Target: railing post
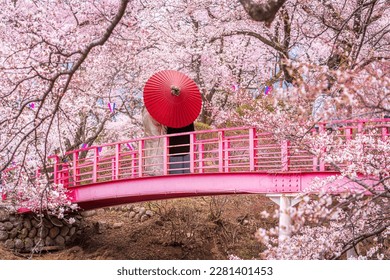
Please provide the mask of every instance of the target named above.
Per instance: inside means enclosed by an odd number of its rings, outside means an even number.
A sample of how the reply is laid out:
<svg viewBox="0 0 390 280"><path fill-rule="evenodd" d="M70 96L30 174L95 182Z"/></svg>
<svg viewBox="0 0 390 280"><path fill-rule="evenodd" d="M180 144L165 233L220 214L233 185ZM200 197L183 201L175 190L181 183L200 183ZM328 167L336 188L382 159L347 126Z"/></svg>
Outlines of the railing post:
<svg viewBox="0 0 390 280"><path fill-rule="evenodd" d="M93 149L93 167L92 178L92 182L95 183L97 182L98 164L98 148L96 147L94 148Z"/></svg>
<svg viewBox="0 0 390 280"><path fill-rule="evenodd" d="M352 128L347 128L346 127L345 132L346 141L350 141L352 138Z"/></svg>
<svg viewBox="0 0 390 280"><path fill-rule="evenodd" d="M364 122L359 122L358 125L358 133L361 134L363 133L363 128L365 124Z"/></svg>
<svg viewBox="0 0 390 280"><path fill-rule="evenodd" d="M282 164L282 171L288 171L289 169L289 141L285 140L283 140L281 144L281 156L282 156L281 160Z"/></svg>
<svg viewBox="0 0 390 280"><path fill-rule="evenodd" d="M230 170L230 162L229 158L230 154L230 142L228 138L225 138L223 142L224 150L223 157L224 155L224 172L228 173Z"/></svg>
<svg viewBox="0 0 390 280"><path fill-rule="evenodd" d="M164 136L163 139L163 175L168 175L169 167L168 168L169 162L169 138L168 136Z"/></svg>
<svg viewBox="0 0 390 280"><path fill-rule="evenodd" d="M255 167L256 149L255 151L257 144L255 138L256 131L255 128L250 128L249 131L249 170L251 171L255 171Z"/></svg>
<svg viewBox="0 0 390 280"><path fill-rule="evenodd" d="M319 170L317 170L318 164L318 159L314 154L313 159L313 167L312 171L315 172ZM312 135L314 138L316 134L317 136L317 133L318 135L317 130L312 130Z"/></svg>
<svg viewBox="0 0 390 280"><path fill-rule="evenodd" d="M79 175L80 171L78 167L78 163L79 153L80 152L76 151L73 154L73 176L74 186L76 186L78 185L80 180L80 176Z"/></svg>
<svg viewBox="0 0 390 280"><path fill-rule="evenodd" d="M119 174L120 170L120 158L121 144L116 144L115 149L114 168L113 173L114 171L114 180L118 180L120 178Z"/></svg>
<svg viewBox="0 0 390 280"><path fill-rule="evenodd" d="M383 128L382 126L381 133L381 137L382 141L386 141L387 138L389 134L389 128L384 126Z"/></svg>
<svg viewBox="0 0 390 280"><path fill-rule="evenodd" d="M41 169L39 168L38 167L35 173L35 177L38 178L41 176Z"/></svg>
<svg viewBox="0 0 390 280"><path fill-rule="evenodd" d="M198 156L199 162L199 173L204 173L204 143L200 143L199 146L198 150L199 150Z"/></svg>
<svg viewBox="0 0 390 280"><path fill-rule="evenodd" d="M319 167L319 162L317 161L319 161L317 157L315 155L313 158L313 170L311 171L315 172L320 170L317 170L317 167Z"/></svg>
<svg viewBox="0 0 390 280"><path fill-rule="evenodd" d="M218 156L219 168L219 172L223 172L223 167L224 159L223 155L224 153L223 148L224 150L223 144L225 140L224 137L224 131L219 131L218 134Z"/></svg>
<svg viewBox="0 0 390 280"><path fill-rule="evenodd" d="M144 142L144 140L139 140L138 151L138 176L141 177L143 176L143 168L145 167L143 161Z"/></svg>
<svg viewBox="0 0 390 280"><path fill-rule="evenodd" d="M61 183L62 183L65 188L69 188L69 165L66 163L65 162L62 166L61 175L62 173L62 178L63 178Z"/></svg>
<svg viewBox="0 0 390 280"><path fill-rule="evenodd" d="M54 161L53 172L53 179L55 184L58 184L59 178L58 174L59 168L59 157L56 155L52 156L49 158L54 158L55 162ZM36 175L38 175L37 173Z"/></svg>
<svg viewBox="0 0 390 280"><path fill-rule="evenodd" d="M318 163L319 170L317 171L325 171L325 162L322 160L318 159L319 162ZM319 126L319 131L320 133L324 133L325 131L325 125L324 123ZM323 148L322 152L324 153L326 152L326 148Z"/></svg>
<svg viewBox="0 0 390 280"><path fill-rule="evenodd" d="M115 157L111 159L111 167L112 165L111 172L111 180L113 181L117 179L115 179L116 173L116 157L114 156Z"/></svg>
<svg viewBox="0 0 390 280"><path fill-rule="evenodd" d="M193 132L191 133L190 134L190 173L194 173L195 171L195 148L194 144L195 142L196 136Z"/></svg>
<svg viewBox="0 0 390 280"><path fill-rule="evenodd" d="M135 152L133 151L131 155L132 163L132 173L131 177L134 178L136 173L137 164L136 161Z"/></svg>

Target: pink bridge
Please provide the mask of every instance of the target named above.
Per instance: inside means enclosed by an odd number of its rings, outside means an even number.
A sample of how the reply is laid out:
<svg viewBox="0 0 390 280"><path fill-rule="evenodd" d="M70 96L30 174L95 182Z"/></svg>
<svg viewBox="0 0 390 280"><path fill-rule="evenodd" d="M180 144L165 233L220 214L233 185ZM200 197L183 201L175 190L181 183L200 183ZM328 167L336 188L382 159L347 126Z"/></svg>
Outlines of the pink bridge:
<svg viewBox="0 0 390 280"><path fill-rule="evenodd" d="M78 203L81 208L88 209L135 202L172 198L224 194L279 194L298 193L306 189L315 177L323 178L337 173L307 151L292 145L287 141L278 142L268 133L251 128L240 128L188 132L189 144L183 145L188 149L187 157L178 164L185 167L179 168L170 164L170 137L180 134L165 135L157 137L136 139L80 149L68 152L62 160L57 156L50 157L54 162L54 182L62 184L71 190L70 195L73 202ZM338 133L332 132L335 136L347 142L360 132L384 139L389 136L390 119L374 119L339 122ZM359 188L357 184L345 182L348 189ZM325 131L325 124L320 124L319 131ZM171 173L186 172L180 175Z"/></svg>

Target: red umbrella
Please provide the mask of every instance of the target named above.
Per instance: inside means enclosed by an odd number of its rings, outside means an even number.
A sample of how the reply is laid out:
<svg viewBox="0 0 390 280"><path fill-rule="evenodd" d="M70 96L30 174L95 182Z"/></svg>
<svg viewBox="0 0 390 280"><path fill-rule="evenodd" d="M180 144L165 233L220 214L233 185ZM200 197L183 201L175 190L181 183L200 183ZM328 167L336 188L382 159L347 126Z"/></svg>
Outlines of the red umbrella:
<svg viewBox="0 0 390 280"><path fill-rule="evenodd" d="M164 70L153 75L145 84L143 95L146 108L153 118L160 123L166 126L174 128L179 128L187 126L197 118L200 112L202 103L200 92L195 82L185 75L179 72L171 70Z"/></svg>

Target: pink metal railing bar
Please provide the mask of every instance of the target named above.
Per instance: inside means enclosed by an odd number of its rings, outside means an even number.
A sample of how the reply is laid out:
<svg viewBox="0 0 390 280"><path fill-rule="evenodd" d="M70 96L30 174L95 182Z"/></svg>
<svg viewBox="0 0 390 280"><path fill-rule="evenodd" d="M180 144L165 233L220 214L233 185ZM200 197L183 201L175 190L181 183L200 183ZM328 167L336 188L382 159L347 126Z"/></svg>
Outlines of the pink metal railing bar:
<svg viewBox="0 0 390 280"><path fill-rule="evenodd" d="M308 152L291 145L288 141L277 142L270 133L257 132L255 128L243 127L204 131L197 131L189 133L190 139L188 146L190 159L184 162L189 164L189 173L232 172L246 171L250 172L263 171L278 172L301 171L309 171L316 172L331 169ZM161 167L159 175L170 175L171 170L169 162L169 137L186 134L182 133L123 141L116 143L86 148L68 152L67 154L72 160L65 164L59 162L59 157L55 158L54 181L60 181L69 187L96 183L111 180L111 181L130 178L140 178L150 176L146 170L152 167L160 167L157 163L147 164L148 160L161 157ZM357 133L366 133L386 140L389 134L389 120L376 119L374 120L363 120L337 121L331 124L338 125L338 137L344 141L350 141ZM160 155L152 156L146 154L154 149L145 149L145 141L158 140L163 141L163 149ZM319 123L319 131L326 131L327 123ZM132 152L122 148L130 144L135 147ZM99 155L99 147L110 151L103 155ZM80 153L86 153L85 158L80 158Z"/></svg>
<svg viewBox="0 0 390 280"><path fill-rule="evenodd" d="M153 176L147 169L154 168L160 171L155 175L166 176L172 176L173 169L169 162L169 138L173 136L189 134L190 143L183 146L189 147L189 160L183 161L189 165L189 172L195 174L211 173L252 172L289 172L293 171L314 172L332 171L331 167L326 165L308 152L290 144L287 140L280 143L270 133L260 132L254 128L242 127L174 134L128 140L110 144L106 144L70 151L65 154L66 162L62 162L59 156L48 157L53 161L53 181L62 184L67 187L72 187L117 180L142 178ZM359 134L366 134L384 140L389 138L390 124L390 119L376 119L372 120L359 120L337 121L331 123L338 126L334 135L342 141L349 141ZM147 141L162 141L163 145L161 153L156 155L156 149L146 147ZM319 123L319 131L327 131L327 123ZM159 159L158 163L149 163L150 160ZM313 134L317 133L313 128Z"/></svg>
<svg viewBox="0 0 390 280"><path fill-rule="evenodd" d="M50 180L69 188L75 203L81 202L85 209L138 201L187 196L238 193L294 193L302 191L314 177L326 178L330 174L337 174L333 168L314 156L300 144L293 145L287 140L278 141L272 134L247 127L192 132L135 139L85 148L67 152L62 158L56 155L49 157L52 164L42 169L49 173ZM332 133L327 132L328 123L320 123L319 128L312 131L314 136L320 132L328 133L332 137L346 143L361 134L383 140L388 139L390 130L390 119L377 119L373 120L352 120L335 122L337 126ZM181 145L188 148L189 159L182 160L188 167L173 168L170 162L170 136L189 134L189 144ZM172 174L175 169L192 173L187 176ZM156 147L149 144L155 140L163 145ZM330 147L326 147L323 152L327 152ZM131 188L125 187L132 182ZM6 176L10 181L13 176ZM347 185L351 182L343 181ZM154 174L151 169L157 170Z"/></svg>

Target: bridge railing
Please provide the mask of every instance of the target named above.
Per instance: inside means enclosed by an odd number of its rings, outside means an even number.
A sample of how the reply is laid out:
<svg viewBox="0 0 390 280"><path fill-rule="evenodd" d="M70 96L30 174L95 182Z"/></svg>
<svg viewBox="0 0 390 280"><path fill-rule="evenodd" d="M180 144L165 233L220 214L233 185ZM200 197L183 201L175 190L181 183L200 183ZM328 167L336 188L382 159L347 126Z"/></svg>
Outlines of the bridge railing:
<svg viewBox="0 0 390 280"><path fill-rule="evenodd" d="M159 176L183 173L243 172L281 172L296 171L307 172L332 171L332 167L321 162L308 151L292 144L288 141L277 141L271 133L260 132L254 128L241 127L165 135L131 140L80 149L68 152L62 160L57 156L51 156L54 160L54 181L69 187L116 180L154 176ZM359 133L367 134L384 140L389 136L390 119L377 119L373 120L356 120L334 122L332 136L345 142L351 140ZM190 143L174 146L169 143L173 137L187 135ZM320 123L317 130L313 129L312 133L314 134L326 131L330 124ZM181 148L179 153L171 151L176 147Z"/></svg>

